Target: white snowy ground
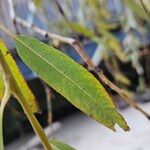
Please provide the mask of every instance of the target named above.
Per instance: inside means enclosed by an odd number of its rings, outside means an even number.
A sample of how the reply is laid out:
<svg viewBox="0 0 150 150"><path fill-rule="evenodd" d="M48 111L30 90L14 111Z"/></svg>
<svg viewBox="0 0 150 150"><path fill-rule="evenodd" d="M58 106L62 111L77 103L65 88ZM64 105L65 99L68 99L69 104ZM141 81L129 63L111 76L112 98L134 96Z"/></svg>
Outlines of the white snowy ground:
<svg viewBox="0 0 150 150"><path fill-rule="evenodd" d="M129 108L122 110L120 113L123 115L131 129L131 131L127 132L125 132L117 126L117 132L114 132L104 127L96 122L85 115L80 113L76 114L65 119L61 122L62 126L59 130L55 132L55 138L60 139L58 140L63 141L71 145L78 150L150 150L150 121L146 119L143 115L134 109L130 108ZM6 150L20 150L20 148L19 148L21 144L25 144L28 138L25 140L20 140L11 144L11 145L6 146ZM150 103L145 103L147 104L143 104L140 106L146 110L150 113Z"/></svg>

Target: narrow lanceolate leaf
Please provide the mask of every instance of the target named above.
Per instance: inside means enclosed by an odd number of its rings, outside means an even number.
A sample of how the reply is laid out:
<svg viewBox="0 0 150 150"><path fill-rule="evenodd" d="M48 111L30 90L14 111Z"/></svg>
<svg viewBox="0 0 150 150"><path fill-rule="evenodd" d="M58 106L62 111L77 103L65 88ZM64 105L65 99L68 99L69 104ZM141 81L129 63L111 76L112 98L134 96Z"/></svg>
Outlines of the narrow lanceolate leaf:
<svg viewBox="0 0 150 150"><path fill-rule="evenodd" d="M66 55L60 52L54 48L43 43L33 38L25 36L17 36L15 39L18 53L25 63L34 71L38 74L41 79L42 79L54 89L62 95L69 101L78 108L99 122L112 129L112 130L116 130L114 126L116 123L125 130L129 129L125 121L121 115L117 112L114 105L106 91L100 83L95 79L93 75Z"/></svg>
<svg viewBox="0 0 150 150"><path fill-rule="evenodd" d="M30 106L30 108L31 108L33 112L37 112L39 109L38 105L37 104L36 100L33 94L27 84L19 70L19 69L10 53L7 50L7 49L2 41L0 39L0 51L2 55L3 59L5 62L6 66L8 69L10 73L11 79L13 78L18 85L18 86L20 89L22 93L27 100L27 102ZM0 77L0 100L3 95L4 89L4 87L1 76Z"/></svg>
<svg viewBox="0 0 150 150"><path fill-rule="evenodd" d="M76 150L70 146L69 145L62 142L57 141L54 140L50 141L50 142L52 149L53 150Z"/></svg>

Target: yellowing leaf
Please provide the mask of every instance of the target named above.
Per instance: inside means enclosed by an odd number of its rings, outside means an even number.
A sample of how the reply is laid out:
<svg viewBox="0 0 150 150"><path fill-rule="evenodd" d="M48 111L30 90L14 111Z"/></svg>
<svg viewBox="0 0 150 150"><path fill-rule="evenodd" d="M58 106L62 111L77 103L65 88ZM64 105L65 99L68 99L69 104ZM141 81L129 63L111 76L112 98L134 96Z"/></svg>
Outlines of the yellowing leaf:
<svg viewBox="0 0 150 150"><path fill-rule="evenodd" d="M2 99L4 92L5 89L2 77L2 74L0 72L0 101Z"/></svg>
<svg viewBox="0 0 150 150"><path fill-rule="evenodd" d="M53 88L62 95L69 101L78 108L99 122L113 130L115 130L115 123L125 130L129 130L129 129L123 117L117 112L115 107L111 99L106 91L96 78L84 68L66 55L62 53L54 48L43 43L33 38L25 36L17 36L15 39L18 53L25 63L34 71L38 74L41 79L42 79Z"/></svg>
<svg viewBox="0 0 150 150"><path fill-rule="evenodd" d="M7 50L7 49L2 41L0 39L0 50L3 56L3 57L7 64L7 68L8 66L11 73L11 77L12 75L13 77L18 85L18 86L20 89L24 97L28 100L27 102L32 110L33 112L37 112L39 109L39 108L36 101L35 97L30 89L27 84L19 70L19 69L10 53ZM0 87L2 88L3 91L3 87L2 83Z"/></svg>

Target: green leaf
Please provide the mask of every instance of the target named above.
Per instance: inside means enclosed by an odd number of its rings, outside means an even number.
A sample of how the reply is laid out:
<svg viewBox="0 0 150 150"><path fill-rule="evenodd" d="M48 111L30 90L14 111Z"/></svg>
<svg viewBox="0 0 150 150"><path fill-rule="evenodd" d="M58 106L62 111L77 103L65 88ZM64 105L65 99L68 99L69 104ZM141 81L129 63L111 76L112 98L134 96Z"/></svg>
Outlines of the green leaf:
<svg viewBox="0 0 150 150"><path fill-rule="evenodd" d="M117 112L113 103L111 99L106 91L96 78L80 65L78 64L66 55L60 52L54 48L43 43L33 38L25 36L17 36L15 39L18 53L25 63L34 71L38 74L41 79L42 79L54 89L62 95L69 101L78 108L99 122L103 124L113 130L115 130L115 125L116 123L125 130L129 130L128 126L122 116Z"/></svg>
<svg viewBox="0 0 150 150"><path fill-rule="evenodd" d="M98 44L103 44L106 49L109 50L111 50L107 52L111 53L110 52L110 51L112 52L123 62L126 62L127 61L127 57L123 50L123 49L120 44L117 38L107 30L104 28L108 28L107 27L104 23L100 22L98 25L97 31L100 33L101 37L100 37L96 34L91 29L77 23L73 22L69 22L69 25L76 33L84 35L86 37L87 37L91 40L97 43ZM53 26L59 25L59 29L60 27L62 32L62 28L65 28L66 26L66 24L62 21L57 24L53 24ZM107 25L109 26L108 23Z"/></svg>
<svg viewBox="0 0 150 150"><path fill-rule="evenodd" d="M53 140L51 141L50 142L51 147L52 145L52 150L76 150L70 146L69 145L62 142L57 141Z"/></svg>
<svg viewBox="0 0 150 150"><path fill-rule="evenodd" d="M32 110L34 112L40 111L39 110L39 109L38 105L36 101L36 99L32 92L28 86L25 80L24 79L24 78L19 70L19 69L10 53L8 52L6 47L2 41L0 39L0 50L2 54L4 60L6 64L7 69L8 68L11 78L11 79L13 78L17 84L21 91L23 95L27 100L27 102ZM4 87L3 82L1 76L0 79L0 99L2 98L4 91ZM13 87L13 84L12 85Z"/></svg>

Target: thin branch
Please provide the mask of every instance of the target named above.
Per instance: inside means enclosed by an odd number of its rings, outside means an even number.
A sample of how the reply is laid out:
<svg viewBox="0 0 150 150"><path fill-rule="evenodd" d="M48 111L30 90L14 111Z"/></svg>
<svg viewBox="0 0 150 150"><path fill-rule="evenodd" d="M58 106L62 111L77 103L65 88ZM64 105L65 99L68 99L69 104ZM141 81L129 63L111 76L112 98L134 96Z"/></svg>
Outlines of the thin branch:
<svg viewBox="0 0 150 150"><path fill-rule="evenodd" d="M77 40L75 44L73 45L76 51L81 57L88 66L89 67L90 67L89 69L93 70L98 76L101 80L102 81L107 85L113 90L117 92L128 104L132 106L136 109L143 113L147 118L150 118L150 115L141 109L134 100L132 100L128 94L121 89L115 85L105 76L101 70L95 67L92 61L88 55L87 54L82 45L78 39L78 37L76 33L70 25L69 21L63 9L59 3L58 4L57 0L52 0L56 7L58 11L66 22L72 31L75 36ZM144 2L142 0L140 1Z"/></svg>
<svg viewBox="0 0 150 150"><path fill-rule="evenodd" d="M37 33L45 37L49 37L50 38L55 39L64 43L71 44L75 42L76 41L72 38L69 38L65 37L55 34L48 32L45 30L40 28L33 24L28 23L27 21L21 18L16 16L14 19L14 22L19 24L23 26L24 27L31 29L36 33Z"/></svg>
<svg viewBox="0 0 150 150"><path fill-rule="evenodd" d="M137 103L135 103L135 102L130 96L129 97L127 93L126 95L126 92L118 87L109 80L108 81L108 77L107 79L106 77L101 70L100 72L98 71L97 73L102 81L112 89L118 93L119 93L122 98L130 105L134 107L136 109L143 113L148 119L150 119L150 115L137 105Z"/></svg>
<svg viewBox="0 0 150 150"><path fill-rule="evenodd" d="M66 37L59 35L51 33L45 30L40 28L33 24L28 23L27 21L21 18L16 16L14 19L14 22L19 24L23 26L24 27L31 29L36 33L37 33L45 37L46 37L57 40L63 43L71 45L81 57L84 61L87 64L91 64L89 65L94 67L93 63L90 62L92 61L90 61L88 56L87 55L84 51L84 49L80 46L79 42L75 39Z"/></svg>
<svg viewBox="0 0 150 150"><path fill-rule="evenodd" d="M146 14L150 17L150 13L144 3L143 0L140 0L141 5L143 8Z"/></svg>
<svg viewBox="0 0 150 150"><path fill-rule="evenodd" d="M136 104L136 102L131 99L126 92L121 89L115 85L103 74L102 73L100 69L98 72L98 70L94 65L90 58L84 49L81 45L78 40L71 38L66 37L51 33L38 27L33 24L30 24L26 21L19 17L15 16L13 21L15 22L13 23L17 23L23 26L24 27L32 29L35 32L45 37L46 37L60 41L60 42L68 44L72 46L80 56L84 62L88 65L89 69L94 71L97 74L101 81L102 81L112 89L118 93L125 101L133 107L138 110L143 114L149 119L150 118L150 114L146 113L141 107Z"/></svg>
<svg viewBox="0 0 150 150"><path fill-rule="evenodd" d="M51 145L50 145L45 133L38 121L30 108L28 104L27 102L26 104L26 100L22 93L19 91L16 91L20 93L13 93L13 94L17 100L18 100L22 107L30 122L32 126L32 127L34 130L36 134L39 138L41 142L46 150L52 150L52 149Z"/></svg>
<svg viewBox="0 0 150 150"><path fill-rule="evenodd" d="M3 150L4 148L3 133L3 116L5 107L11 95L10 82L10 76L7 71L4 67L5 67L5 64L3 60L3 56L0 48L0 69L2 73L3 77L4 84L5 86L5 90L4 95L1 101L0 110L0 149Z"/></svg>
<svg viewBox="0 0 150 150"><path fill-rule="evenodd" d="M52 93L49 86L44 82L42 82L45 92L46 96L47 109L47 113L48 119L47 121L49 125L51 125L53 120L52 111Z"/></svg>

